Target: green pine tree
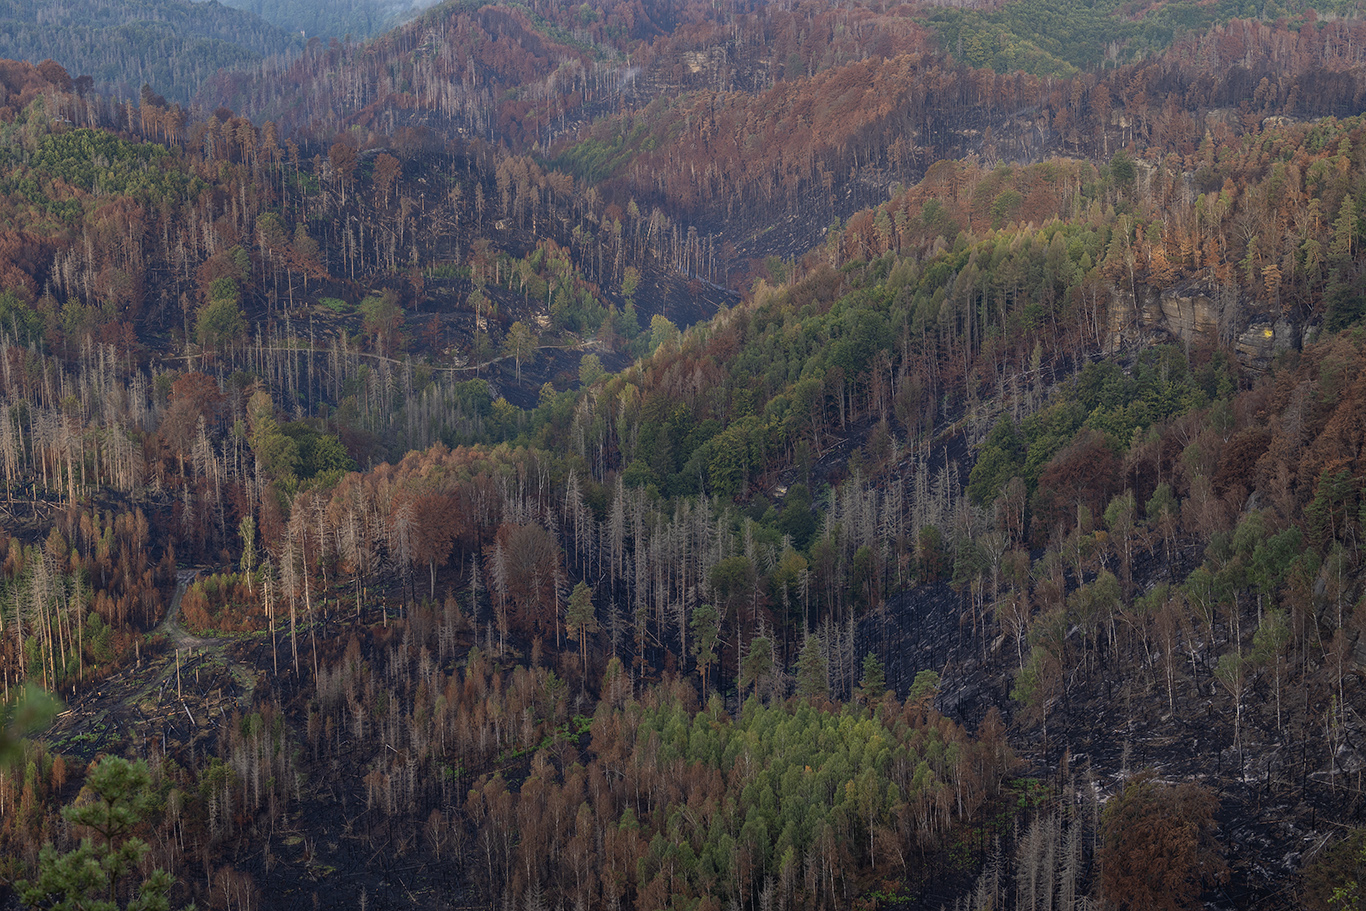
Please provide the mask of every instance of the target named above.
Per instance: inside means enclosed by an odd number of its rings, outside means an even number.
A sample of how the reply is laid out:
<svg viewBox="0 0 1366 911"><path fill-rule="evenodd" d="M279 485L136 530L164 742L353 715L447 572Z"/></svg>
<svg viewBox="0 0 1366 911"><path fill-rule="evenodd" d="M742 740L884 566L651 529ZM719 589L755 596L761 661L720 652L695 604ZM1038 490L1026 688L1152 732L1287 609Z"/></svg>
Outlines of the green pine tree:
<svg viewBox="0 0 1366 911"><path fill-rule="evenodd" d="M592 591L585 582L579 581L571 593L565 619L570 637L579 645L584 675L586 675L586 652L588 637L597 631L599 627L592 600Z"/></svg>
<svg viewBox="0 0 1366 911"><path fill-rule="evenodd" d="M150 846L132 833L156 803L146 761L131 762L109 755L89 774L77 801L62 810L63 817L74 826L91 830L74 850L60 854L49 842L40 852L38 877L33 881L21 881L16 886L25 905L52 911L168 911L172 877L163 870L155 870L138 882L137 871Z"/></svg>
<svg viewBox="0 0 1366 911"><path fill-rule="evenodd" d="M869 652L864 658L859 693L864 701L871 703L882 698L887 689L885 673L882 664L873 652Z"/></svg>
<svg viewBox="0 0 1366 911"><path fill-rule="evenodd" d="M796 678L798 695L807 699L828 696L828 681L827 664L823 654L822 641L819 636L808 636L798 657Z"/></svg>
<svg viewBox="0 0 1366 911"><path fill-rule="evenodd" d="M720 620L718 612L715 607L709 604L704 604L695 609L691 621L693 636L693 651L703 678L703 695L707 693L707 679L709 666L717 661L716 647L719 640L719 630Z"/></svg>

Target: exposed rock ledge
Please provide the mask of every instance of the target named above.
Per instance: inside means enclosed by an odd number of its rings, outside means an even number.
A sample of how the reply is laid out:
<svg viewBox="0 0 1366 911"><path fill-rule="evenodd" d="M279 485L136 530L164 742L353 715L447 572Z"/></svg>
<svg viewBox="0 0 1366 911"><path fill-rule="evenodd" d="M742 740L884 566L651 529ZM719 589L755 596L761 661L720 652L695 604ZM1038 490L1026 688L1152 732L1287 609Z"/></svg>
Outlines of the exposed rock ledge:
<svg viewBox="0 0 1366 911"><path fill-rule="evenodd" d="M1259 312L1247 306L1236 290L1198 282L1191 282L1163 290L1138 286L1136 299L1128 287L1115 287L1108 319L1109 336L1114 350L1129 345L1171 340L1189 344L1213 343L1231 345L1240 361L1247 367L1265 368L1273 358L1285 351L1300 346L1304 339L1305 327L1285 317Z"/></svg>

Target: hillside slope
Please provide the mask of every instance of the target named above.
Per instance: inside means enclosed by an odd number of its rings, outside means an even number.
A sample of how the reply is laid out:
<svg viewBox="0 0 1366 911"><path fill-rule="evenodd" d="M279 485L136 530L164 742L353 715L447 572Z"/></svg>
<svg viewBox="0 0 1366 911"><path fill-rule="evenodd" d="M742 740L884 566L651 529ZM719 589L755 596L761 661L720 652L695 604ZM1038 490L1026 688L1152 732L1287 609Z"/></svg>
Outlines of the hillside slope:
<svg viewBox="0 0 1366 911"><path fill-rule="evenodd" d="M241 72L203 89L275 109L282 121L76 92L58 65L3 67L0 275L1 669L69 696L72 709L0 781L0 875L27 876L45 842L69 846L58 816L101 749L148 757L163 801L144 826L153 856L201 906L967 907L1195 906L1321 908L1352 881L1361 821L1363 624L1366 133L1362 22L1235 20L1183 38L1152 59L1053 79L972 69L925 45L931 35L897 8L754 5L719 10L638 3L553 10L443 7L375 43L313 47L276 87Z"/></svg>

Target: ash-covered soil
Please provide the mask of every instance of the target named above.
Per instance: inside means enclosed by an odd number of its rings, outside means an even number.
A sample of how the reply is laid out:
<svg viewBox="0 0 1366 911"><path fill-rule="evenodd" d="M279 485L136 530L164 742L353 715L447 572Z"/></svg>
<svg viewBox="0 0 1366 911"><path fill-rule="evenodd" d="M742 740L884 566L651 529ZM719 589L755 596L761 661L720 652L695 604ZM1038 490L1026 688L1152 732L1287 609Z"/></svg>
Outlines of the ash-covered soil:
<svg viewBox="0 0 1366 911"><path fill-rule="evenodd" d="M988 620L974 631L971 595L942 582L902 592L858 624L856 654L877 653L886 667L888 684L904 697L918 671L930 669L942 674L937 709L973 730L994 705L1010 725L1010 743L1027 765L1024 774L1061 786L1067 770L1087 769L1102 802L1118 792L1131 775L1150 767L1165 781L1196 781L1214 790L1221 801L1219 837L1231 869L1228 883L1205 895L1206 907L1221 909L1298 909L1297 878L1304 863L1349 827L1366 823L1363 783L1366 728L1355 707L1365 704L1359 675L1348 680L1348 723L1326 738L1324 728L1331 703L1315 704L1315 692L1282 692L1279 727L1272 682L1261 678L1244 699L1240 750L1236 745L1231 697L1212 679L1213 658L1197 646L1193 665L1189 654L1170 703L1160 665L1149 663L1139 675L1114 673L1114 656L1098 656L1068 676L1062 696L1049 705L1046 734L1038 718L1029 717L1010 692L1018 657L1015 645ZM910 907L933 909L952 904L954 884L941 882L922 892ZM1291 723L1291 717L1319 721L1310 731ZM1167 571L1152 560L1145 569L1154 577Z"/></svg>

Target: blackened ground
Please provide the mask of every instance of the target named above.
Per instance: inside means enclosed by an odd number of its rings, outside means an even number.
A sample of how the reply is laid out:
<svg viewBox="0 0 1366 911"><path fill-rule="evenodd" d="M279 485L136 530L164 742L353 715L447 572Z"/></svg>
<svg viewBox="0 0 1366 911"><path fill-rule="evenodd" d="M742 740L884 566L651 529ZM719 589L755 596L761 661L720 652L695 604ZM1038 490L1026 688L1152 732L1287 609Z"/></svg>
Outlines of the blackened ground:
<svg viewBox="0 0 1366 911"><path fill-rule="evenodd" d="M1221 801L1219 837L1231 869L1230 882L1204 896L1208 907L1220 909L1297 909L1297 876L1305 861L1349 826L1366 824L1363 786L1366 727L1352 709L1333 743L1325 735L1325 715L1332 706L1321 685L1281 694L1284 715L1278 730L1272 685L1263 677L1244 698L1241 751L1234 747L1234 719L1231 697L1212 680L1213 655L1197 647L1194 675L1187 655L1183 680L1176 687L1175 712L1170 710L1160 662L1144 666L1142 657L1125 655L1125 676L1115 672L1113 655L1097 657L1068 676L1063 696L1049 705L1047 738L1037 718L1029 718L1009 693L1018 661L1015 645L989 622L974 632L969 595L941 582L903 592L859 622L855 654L877 653L885 666L888 684L904 697L919 670L932 670L942 675L937 710L973 730L994 705L1010 725L1010 741L1032 776L1058 784L1065 768L1089 767L1102 801L1118 792L1130 775L1151 766L1164 781L1197 781L1216 791ZM906 907L931 909L949 906L973 884L970 880L927 883ZM1148 558L1135 565L1140 587L1174 570ZM1359 676L1348 680L1348 704L1366 705ZM1075 648L1081 633L1071 632Z"/></svg>

